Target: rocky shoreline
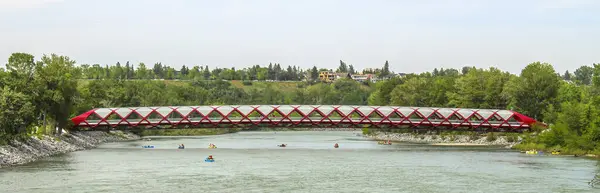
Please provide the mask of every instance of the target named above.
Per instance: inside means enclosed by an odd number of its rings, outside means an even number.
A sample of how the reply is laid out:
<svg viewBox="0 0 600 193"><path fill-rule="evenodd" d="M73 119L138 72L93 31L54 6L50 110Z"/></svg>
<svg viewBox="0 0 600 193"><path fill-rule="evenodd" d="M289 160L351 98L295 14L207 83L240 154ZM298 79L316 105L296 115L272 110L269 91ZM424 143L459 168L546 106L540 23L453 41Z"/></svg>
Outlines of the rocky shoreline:
<svg viewBox="0 0 600 193"><path fill-rule="evenodd" d="M365 135L365 137L375 140L388 140L396 142L420 143L427 144L435 145L454 146L503 146L507 148L511 148L522 140L520 137L511 142L507 141L507 136L496 136L495 140L490 141L484 136L479 136L474 139L470 136L466 135L460 135L444 136L433 134L423 134L401 133L386 133L379 132L371 134Z"/></svg>
<svg viewBox="0 0 600 193"><path fill-rule="evenodd" d="M119 131L112 131L109 133L101 131L84 131L65 134L59 137L45 136L39 137L32 137L28 140L20 141L14 140L9 143L11 145L0 146L0 168L15 165L23 164L35 161L45 157L65 153L94 148L102 143L119 141L136 140L140 139L140 137L131 133Z"/></svg>

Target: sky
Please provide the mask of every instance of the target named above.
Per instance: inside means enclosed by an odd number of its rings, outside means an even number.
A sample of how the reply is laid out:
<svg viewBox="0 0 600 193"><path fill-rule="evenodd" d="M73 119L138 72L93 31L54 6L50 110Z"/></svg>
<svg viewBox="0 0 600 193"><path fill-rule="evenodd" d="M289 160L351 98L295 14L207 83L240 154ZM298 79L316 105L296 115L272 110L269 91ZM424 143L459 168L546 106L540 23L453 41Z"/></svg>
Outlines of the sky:
<svg viewBox="0 0 600 193"><path fill-rule="evenodd" d="M207 65L211 67L231 67L242 68L257 64L265 65L271 62L308 68L314 66L336 69L341 59L357 69L381 67L387 59L394 72L417 73L442 68L461 68L466 65L483 68L494 67L517 74L529 63L539 61L553 64L557 72L572 71L580 66L600 62L600 1L592 0L218 0L0 0L0 59L6 61L13 52L28 52L39 58L44 54L54 53L68 56L79 64L114 64L118 61L151 65L157 62L179 68L183 65Z"/></svg>

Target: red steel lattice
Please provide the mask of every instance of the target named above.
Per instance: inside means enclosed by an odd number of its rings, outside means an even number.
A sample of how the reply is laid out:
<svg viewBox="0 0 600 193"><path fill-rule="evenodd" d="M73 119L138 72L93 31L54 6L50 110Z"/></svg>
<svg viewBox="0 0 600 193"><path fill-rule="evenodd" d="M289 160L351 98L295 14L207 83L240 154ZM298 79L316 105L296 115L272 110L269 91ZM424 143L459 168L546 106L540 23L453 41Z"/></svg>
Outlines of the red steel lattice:
<svg viewBox="0 0 600 193"><path fill-rule="evenodd" d="M435 127L456 128L460 127L475 128L497 128L518 129L529 128L538 121L514 111L493 109L471 109L380 106L342 106L320 105L263 105L243 106L186 106L152 107L96 108L73 118L72 121L76 127L84 127L95 128L101 126L115 127L120 126L127 126L131 127L169 125L176 126L180 125L203 126L239 125L243 126L254 125L278 126L285 125L296 126L300 125L316 127L363 127L367 126L384 127ZM200 115L201 120L194 120L189 117L193 114ZM398 116L401 120L391 120L390 116ZM216 113L217 119L208 116ZM279 113L280 117L273 117L274 113ZM309 117L313 114L318 114L320 117ZM358 114L359 117L349 117L353 114ZM134 115L141 118L129 118ZM170 117L174 115L180 116L175 118ZM150 119L153 115L158 118ZM251 116L255 112L258 116ZM233 117L234 113L240 115ZM451 121L452 117L458 118ZM446 116L441 112L447 112Z"/></svg>

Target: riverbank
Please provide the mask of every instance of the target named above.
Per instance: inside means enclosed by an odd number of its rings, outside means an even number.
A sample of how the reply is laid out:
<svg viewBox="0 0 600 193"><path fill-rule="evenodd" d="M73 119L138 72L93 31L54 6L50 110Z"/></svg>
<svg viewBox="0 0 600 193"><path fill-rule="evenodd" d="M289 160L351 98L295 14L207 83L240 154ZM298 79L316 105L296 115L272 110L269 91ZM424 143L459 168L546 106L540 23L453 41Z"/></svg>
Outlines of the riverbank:
<svg viewBox="0 0 600 193"><path fill-rule="evenodd" d="M16 140L10 141L8 145L0 146L0 168L15 165L23 164L35 161L45 157L65 153L88 149L93 148L102 143L119 141L136 140L140 138L139 136L128 132L116 131L112 131L109 133L101 131L84 131L80 132L72 132L58 137L50 136L32 137L22 141Z"/></svg>
<svg viewBox="0 0 600 193"><path fill-rule="evenodd" d="M287 128L266 128L250 129L246 129L242 131L361 131L361 129L357 128L298 128L291 127Z"/></svg>
<svg viewBox="0 0 600 193"><path fill-rule="evenodd" d="M402 133L395 133L373 132L375 133L365 134L366 137L375 140L399 142L416 143L427 144L441 146L502 146L507 148L511 148L520 142L522 139L521 137L507 136L499 136L495 135L491 137L480 135L450 135L428 134Z"/></svg>

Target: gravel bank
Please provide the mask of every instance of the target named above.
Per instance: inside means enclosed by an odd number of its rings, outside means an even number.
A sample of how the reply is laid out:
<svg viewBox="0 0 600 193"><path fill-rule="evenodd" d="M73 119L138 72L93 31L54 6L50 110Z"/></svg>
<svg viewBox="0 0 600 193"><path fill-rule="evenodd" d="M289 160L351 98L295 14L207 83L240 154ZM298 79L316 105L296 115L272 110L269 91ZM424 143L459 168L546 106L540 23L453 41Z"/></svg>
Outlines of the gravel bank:
<svg viewBox="0 0 600 193"><path fill-rule="evenodd" d="M358 128L297 128L292 127L288 128L262 128L255 131L361 131L362 133L362 129ZM248 130L241 130L244 131L248 131ZM250 130L249 131L253 131L254 130Z"/></svg>
<svg viewBox="0 0 600 193"><path fill-rule="evenodd" d="M75 132L57 137L44 136L40 139L33 137L24 141L11 141L10 145L0 146L0 167L29 163L48 156L93 148L102 143L109 142L132 140L138 140L140 137L131 133L119 131L112 131L108 133L100 131L85 131L83 132Z"/></svg>
<svg viewBox="0 0 600 193"><path fill-rule="evenodd" d="M481 145L490 146L504 146L510 148L519 143L522 139L519 137L516 141L512 142L508 142L506 136L497 136L497 139L493 141L487 141L486 136L481 136L477 139L473 140L467 135L459 135L447 136L443 137L439 135L422 134L402 133L383 133L379 132L374 134L366 135L366 137L376 140L387 140L399 142L419 143L423 143L435 145L462 146L483 146Z"/></svg>

